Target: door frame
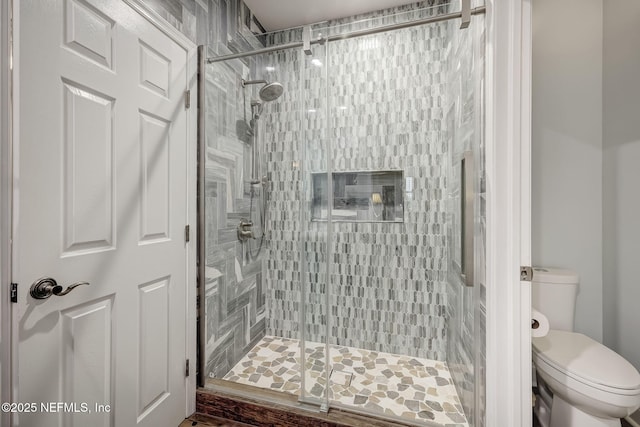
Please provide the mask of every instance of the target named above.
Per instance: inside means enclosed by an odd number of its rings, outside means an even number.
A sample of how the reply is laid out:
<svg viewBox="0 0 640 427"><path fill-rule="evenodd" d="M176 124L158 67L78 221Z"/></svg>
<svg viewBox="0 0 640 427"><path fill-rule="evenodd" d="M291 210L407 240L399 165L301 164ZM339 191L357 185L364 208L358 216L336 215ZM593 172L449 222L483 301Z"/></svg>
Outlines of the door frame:
<svg viewBox="0 0 640 427"><path fill-rule="evenodd" d="M486 84L485 88L486 102L487 244L486 346L486 425L494 427L531 426L532 420L531 390L532 376L530 325L531 302L530 282L520 280L520 266L531 266L531 58L531 0L486 0L487 16Z"/></svg>
<svg viewBox="0 0 640 427"><path fill-rule="evenodd" d="M20 33L19 0L0 2L0 25L2 32L0 51L0 76L2 80L0 90L0 199L0 342L4 344L0 349L0 402L16 401L18 383L11 380L17 377L17 354L19 313L11 305L9 292L15 261L11 258L21 240L16 232L20 209L13 196L19 192L18 185L20 174L18 167L20 143L19 126L19 69L20 39L12 39L12 35ZM197 45L140 0L121 0L181 47L187 51L187 88L195 98L197 91ZM196 268L196 239L192 237L186 245L186 331L185 358L191 360L191 366L196 366L196 299L197 295ZM187 195L186 218L192 229L196 229L196 198L197 112L196 103L192 102L186 114L187 140L186 172L187 176ZM185 408L185 417L195 412L196 381L195 368L185 380L186 393ZM11 425L11 414L0 412L0 425ZM26 293L28 284L23 284L18 291Z"/></svg>
<svg viewBox="0 0 640 427"><path fill-rule="evenodd" d="M12 146L12 99L11 95L12 83L11 59L12 15L12 2L4 1L0 3L0 402L7 402L11 393L11 320L10 294L11 272L11 212L12 182L11 152ZM0 412L0 425L9 425L10 419L10 413Z"/></svg>

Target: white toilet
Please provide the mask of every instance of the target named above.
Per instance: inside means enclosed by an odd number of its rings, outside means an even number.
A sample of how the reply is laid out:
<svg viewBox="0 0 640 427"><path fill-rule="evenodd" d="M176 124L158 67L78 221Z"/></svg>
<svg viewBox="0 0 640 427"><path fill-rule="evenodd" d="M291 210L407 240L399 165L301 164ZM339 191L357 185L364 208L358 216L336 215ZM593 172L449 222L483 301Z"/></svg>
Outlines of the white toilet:
<svg viewBox="0 0 640 427"><path fill-rule="evenodd" d="M640 373L625 359L605 346L582 334L573 332L575 305L579 277L573 271L545 268L534 268L532 287L532 306L548 318L550 327L549 335L532 339L533 362L537 373L539 395L534 412L542 427L621 427L620 419L632 413L640 407Z"/></svg>

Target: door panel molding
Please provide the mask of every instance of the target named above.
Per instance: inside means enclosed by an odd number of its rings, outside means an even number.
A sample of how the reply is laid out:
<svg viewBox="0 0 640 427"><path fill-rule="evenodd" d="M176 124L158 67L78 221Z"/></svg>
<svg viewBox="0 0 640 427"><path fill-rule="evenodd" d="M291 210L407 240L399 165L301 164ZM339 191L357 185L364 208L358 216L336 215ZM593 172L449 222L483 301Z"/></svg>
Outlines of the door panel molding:
<svg viewBox="0 0 640 427"><path fill-rule="evenodd" d="M66 46L71 50L84 57L110 70L113 70L113 39L115 22L95 8L84 1L80 0L66 0L65 5L64 41ZM100 27L103 29L102 39L97 38L95 34L90 33Z"/></svg>
<svg viewBox="0 0 640 427"><path fill-rule="evenodd" d="M171 123L139 109L141 162L140 169L140 227L141 235L138 244L151 244L171 240L170 226L171 186L171 173L169 157L171 144L170 135Z"/></svg>
<svg viewBox="0 0 640 427"><path fill-rule="evenodd" d="M156 406L169 396L170 370L169 360L166 356L168 348L171 344L168 334L170 302L169 297L169 289L171 285L171 277L163 277L138 286L139 294L139 329L138 372L139 376L138 417L138 423ZM157 327L165 324L164 328Z"/></svg>
<svg viewBox="0 0 640 427"><path fill-rule="evenodd" d="M61 256L69 256L97 252L114 249L116 232L114 200L115 196L114 141L114 98L63 78L63 123L64 155L60 167L64 174L63 218L64 242ZM105 198L101 200L95 197L102 193L98 189L104 189Z"/></svg>
<svg viewBox="0 0 640 427"><path fill-rule="evenodd" d="M62 339L64 343L60 369L63 375L74 379L63 387L62 394L63 401L70 402L94 401L113 402L113 368L112 364L114 323L112 314L113 306L113 294L96 301L91 301L62 311ZM107 427L113 425L113 412L93 412L87 420L87 425ZM71 414L63 414L63 425L72 425L72 419L66 419ZM84 378L91 378L90 382L85 382Z"/></svg>

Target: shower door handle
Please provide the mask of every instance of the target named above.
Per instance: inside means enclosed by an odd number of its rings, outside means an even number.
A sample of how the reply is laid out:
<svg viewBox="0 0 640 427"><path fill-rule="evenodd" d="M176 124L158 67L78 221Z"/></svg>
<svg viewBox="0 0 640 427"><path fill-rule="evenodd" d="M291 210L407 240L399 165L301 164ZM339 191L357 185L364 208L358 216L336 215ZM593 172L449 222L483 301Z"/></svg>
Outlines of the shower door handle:
<svg viewBox="0 0 640 427"><path fill-rule="evenodd" d="M473 151L464 151L461 163L461 201L462 255L462 266L461 270L463 281L466 286L474 286L474 217L475 213L474 204L475 200L474 181L475 177Z"/></svg>
<svg viewBox="0 0 640 427"><path fill-rule="evenodd" d="M87 282L77 282L67 287L67 289L63 290L63 286L57 284L56 280L52 278L47 277L36 280L30 287L30 295L36 299L47 299L53 295L60 296L66 295L78 286L90 284Z"/></svg>

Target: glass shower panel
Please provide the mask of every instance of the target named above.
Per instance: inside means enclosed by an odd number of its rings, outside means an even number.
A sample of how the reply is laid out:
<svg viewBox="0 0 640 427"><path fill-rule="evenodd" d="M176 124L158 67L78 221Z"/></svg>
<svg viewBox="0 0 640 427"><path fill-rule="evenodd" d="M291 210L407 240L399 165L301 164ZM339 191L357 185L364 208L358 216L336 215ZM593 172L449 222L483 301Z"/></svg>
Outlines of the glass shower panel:
<svg viewBox="0 0 640 427"><path fill-rule="evenodd" d="M483 184L482 107L482 64L477 64L478 38L483 36L483 21L474 20L476 28L461 31L459 19L329 43L328 48L328 96L330 152L332 164L334 202L346 205L332 220L329 293L330 401L337 406L419 422L468 426L474 423L477 394L474 379L480 335L475 322L481 320L479 275L484 271L483 245L479 242ZM477 269L470 286L466 286L459 271L456 277L453 270L462 242L456 246L452 233L463 234L454 221L460 221L461 181L452 175L466 152L472 152L466 171L474 174L466 189L477 194L470 211L472 225L467 227ZM398 188L388 180L371 180L370 175L389 176L400 173L402 185ZM375 212L397 212L393 221L378 220ZM355 21L357 29L366 28L366 21Z"/></svg>
<svg viewBox="0 0 640 427"><path fill-rule="evenodd" d="M465 413L471 426L482 425L485 402L484 398L485 334L485 294L485 230L486 206L484 123L484 71L485 29L484 16L473 16L469 31L459 30L458 22L453 21L447 24L447 47L448 51L446 83L448 88L445 123L449 146L448 161L451 166L448 172L447 204L449 249L447 324L447 361ZM468 277L463 257L470 248L472 252L472 277ZM474 172L472 177L466 176L467 166L470 162ZM465 199L472 201L463 209Z"/></svg>
<svg viewBox="0 0 640 427"><path fill-rule="evenodd" d="M355 195L359 210L374 210L379 207L401 213L397 221L343 221L334 223L334 274L330 283L332 332L330 343L340 356L333 361L332 372L341 372L344 382L332 381L332 402L369 412L415 420L431 420L445 424L453 421L430 406L444 408L445 402L453 408L457 402L440 399L455 394L446 365L446 273L445 194L447 147L442 121L444 98L444 23L423 26L334 42L329 46L330 134L333 144L334 173L385 173L396 171L401 177L398 197L382 197L396 189L392 185L361 180L345 183L345 188L334 190Z"/></svg>
<svg viewBox="0 0 640 427"><path fill-rule="evenodd" d="M296 49L300 62L300 107L302 122L302 141L300 153L301 164L299 173L303 202L299 217L302 228L300 255L302 276L301 290L302 296L302 309L300 313L301 333L301 345L304 349L302 388L301 400L327 406L327 385L330 372L328 368L327 335L328 320L327 291L329 261L330 253L328 244L331 240L331 223L325 219L331 216L330 208L326 201L330 191L327 182L331 167L327 153L327 67L327 44L317 44L312 46L310 55ZM315 40L322 37L323 27L314 28L311 39ZM314 206L318 211L324 211L324 219L313 217Z"/></svg>
<svg viewBox="0 0 640 427"><path fill-rule="evenodd" d="M267 217L267 249L263 266L266 303L265 315L266 331L264 347L260 362L268 377L261 387L300 396L304 393L301 370L303 355L303 349L300 342L300 316L302 296L301 284L302 278L300 263L300 240L302 231L299 217L302 201L300 194L300 154L302 147L302 113L300 109L300 79L301 67L298 50L284 50L263 55L262 77L269 82L278 81L284 86L282 97L265 105L262 120L262 137L268 190ZM267 36L267 45L279 44L292 35L283 33Z"/></svg>
<svg viewBox="0 0 640 427"><path fill-rule="evenodd" d="M244 88L241 81L258 67L259 58L250 58L244 61L236 60L205 65L205 139L206 143L204 197L205 210L204 233L206 250L204 258L205 266L205 288L200 303L204 305L204 320L201 324L201 339L205 341L201 347L201 360L206 385L214 385L220 380L241 375L235 368L246 354L264 335L264 299L262 261L265 251L257 247L252 239L241 241L238 233L241 222L256 222L257 226L252 230L256 236L262 236L260 208L251 204L261 198L261 189L251 185L253 153L253 131L251 121L251 92L254 88Z"/></svg>
<svg viewBox="0 0 640 427"><path fill-rule="evenodd" d="M225 385L220 380L298 394L300 386L298 335L300 300L297 272L299 262L293 236L300 223L294 212L299 211L300 202L296 184L291 180L300 139L298 112L299 94L298 61L287 62L287 66L278 66L282 51L209 64L206 66L205 119L206 156L205 161L205 210L206 280L201 302L204 306L204 320L201 324L202 356L205 386Z"/></svg>

